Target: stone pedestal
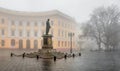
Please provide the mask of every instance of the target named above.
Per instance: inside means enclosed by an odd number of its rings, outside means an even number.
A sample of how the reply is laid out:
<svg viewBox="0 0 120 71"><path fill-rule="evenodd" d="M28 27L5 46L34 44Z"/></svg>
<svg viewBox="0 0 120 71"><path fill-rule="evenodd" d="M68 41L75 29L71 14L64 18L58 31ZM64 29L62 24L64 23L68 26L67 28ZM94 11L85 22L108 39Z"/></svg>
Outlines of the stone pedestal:
<svg viewBox="0 0 120 71"><path fill-rule="evenodd" d="M52 38L53 36L49 34L50 35L45 35L41 36L43 37L43 44L42 49L39 49L38 52L31 53L26 55L26 57L35 58L37 57L35 56L39 56L40 58L47 59L51 59L55 57L59 59L64 57L64 53L58 52L57 53L56 49L53 49Z"/></svg>
<svg viewBox="0 0 120 71"><path fill-rule="evenodd" d="M43 44L42 49L53 49L52 41L52 37L54 36L50 35L44 35L42 36L43 38Z"/></svg>

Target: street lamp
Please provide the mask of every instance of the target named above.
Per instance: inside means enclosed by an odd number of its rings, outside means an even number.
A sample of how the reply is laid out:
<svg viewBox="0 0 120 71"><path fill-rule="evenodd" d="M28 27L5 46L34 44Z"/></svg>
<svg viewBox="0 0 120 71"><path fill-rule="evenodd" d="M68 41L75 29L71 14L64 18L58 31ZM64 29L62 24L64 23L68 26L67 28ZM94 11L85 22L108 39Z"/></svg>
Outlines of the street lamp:
<svg viewBox="0 0 120 71"><path fill-rule="evenodd" d="M68 35L70 38L71 44L70 49L70 53L72 53L72 38L74 35L74 33L68 33Z"/></svg>

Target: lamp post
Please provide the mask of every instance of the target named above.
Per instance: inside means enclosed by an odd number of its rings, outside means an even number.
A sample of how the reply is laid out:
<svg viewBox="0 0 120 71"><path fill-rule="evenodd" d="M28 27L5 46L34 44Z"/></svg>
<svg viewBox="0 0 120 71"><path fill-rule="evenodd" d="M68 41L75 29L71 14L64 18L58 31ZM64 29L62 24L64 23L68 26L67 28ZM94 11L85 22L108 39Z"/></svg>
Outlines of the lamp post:
<svg viewBox="0 0 120 71"><path fill-rule="evenodd" d="M68 33L68 35L70 38L71 45L70 48L70 53L72 53L72 38L74 35L74 33Z"/></svg>

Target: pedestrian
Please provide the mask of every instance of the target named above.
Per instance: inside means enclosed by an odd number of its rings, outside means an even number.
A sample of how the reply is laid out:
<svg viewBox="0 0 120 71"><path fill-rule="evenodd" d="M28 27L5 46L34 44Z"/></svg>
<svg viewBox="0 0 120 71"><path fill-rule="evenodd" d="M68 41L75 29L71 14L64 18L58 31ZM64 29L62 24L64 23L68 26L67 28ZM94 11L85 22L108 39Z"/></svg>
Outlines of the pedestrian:
<svg viewBox="0 0 120 71"><path fill-rule="evenodd" d="M56 56L54 56L54 61L56 61Z"/></svg>

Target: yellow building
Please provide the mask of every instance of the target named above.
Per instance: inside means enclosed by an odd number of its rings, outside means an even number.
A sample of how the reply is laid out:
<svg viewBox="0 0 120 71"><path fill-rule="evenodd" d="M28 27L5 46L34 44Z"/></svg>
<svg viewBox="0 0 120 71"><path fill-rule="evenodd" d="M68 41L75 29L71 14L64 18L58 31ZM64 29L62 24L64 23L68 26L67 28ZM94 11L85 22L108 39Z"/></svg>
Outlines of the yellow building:
<svg viewBox="0 0 120 71"><path fill-rule="evenodd" d="M68 33L75 33L76 25L76 23L74 19L67 15L61 12L56 10L44 12L26 12L16 11L0 8L0 48L12 48L29 49L34 49L41 48L42 46L42 35L45 34L46 21L49 17L50 21L51 28L49 34L53 34L53 47L56 48L69 48L71 44L70 41L70 36L69 38ZM75 43L75 38L73 35L72 43L72 47L76 47Z"/></svg>

